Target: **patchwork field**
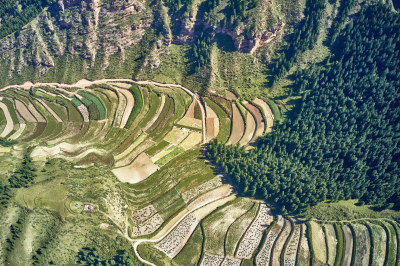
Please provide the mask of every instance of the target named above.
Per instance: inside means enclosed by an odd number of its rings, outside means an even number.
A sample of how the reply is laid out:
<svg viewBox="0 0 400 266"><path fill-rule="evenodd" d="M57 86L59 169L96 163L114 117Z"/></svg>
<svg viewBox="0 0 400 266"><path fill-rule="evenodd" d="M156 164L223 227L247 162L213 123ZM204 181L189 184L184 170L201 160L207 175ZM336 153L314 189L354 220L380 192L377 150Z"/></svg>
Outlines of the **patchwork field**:
<svg viewBox="0 0 400 266"><path fill-rule="evenodd" d="M269 106L265 100L240 101L230 93L201 96L180 85L164 84L148 81L125 80L82 81L76 84L25 84L0 90L0 131L2 143L0 147L0 181L5 184L28 155L32 160L28 162L36 169L34 181L16 190L7 208L0 209L3 218L0 223L0 243L1 265L18 265L17 255L26 266L33 260L40 265L54 264L61 265L66 261L74 262L80 251L99 239L104 250L129 250L135 265L368 265L399 265L399 224L389 219L336 222L307 221L293 217L277 215L269 204L250 198L244 198L237 195L227 176L220 175L217 169L204 158L204 146L213 139L226 143L238 144L248 148L260 137L272 130L274 119Z"/></svg>

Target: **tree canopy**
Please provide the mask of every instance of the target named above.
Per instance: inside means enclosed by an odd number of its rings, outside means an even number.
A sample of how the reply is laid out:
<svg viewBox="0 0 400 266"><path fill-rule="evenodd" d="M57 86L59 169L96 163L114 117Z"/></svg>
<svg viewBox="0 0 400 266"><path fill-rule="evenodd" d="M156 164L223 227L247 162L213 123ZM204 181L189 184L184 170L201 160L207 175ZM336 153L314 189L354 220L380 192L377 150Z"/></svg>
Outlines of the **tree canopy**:
<svg viewBox="0 0 400 266"><path fill-rule="evenodd" d="M360 199L361 203L373 204L383 208L400 207L400 152L399 148L400 144L400 20L398 15L385 5L380 4L362 9L337 38L333 50L334 54L323 64L298 73L293 90L303 96L297 114L275 129L273 133L264 137L255 149L247 152L241 147L220 144L214 141L209 144L208 156L232 176L242 193L279 203L283 210L297 212L324 200Z"/></svg>

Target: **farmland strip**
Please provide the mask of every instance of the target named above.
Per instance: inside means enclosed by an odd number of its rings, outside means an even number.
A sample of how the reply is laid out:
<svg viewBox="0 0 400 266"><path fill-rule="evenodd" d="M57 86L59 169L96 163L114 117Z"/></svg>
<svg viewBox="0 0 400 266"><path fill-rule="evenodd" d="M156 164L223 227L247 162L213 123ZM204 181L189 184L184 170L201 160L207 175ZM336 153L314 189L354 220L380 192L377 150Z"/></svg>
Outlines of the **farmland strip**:
<svg viewBox="0 0 400 266"><path fill-rule="evenodd" d="M330 265L334 265L337 251L337 242L335 229L332 224L325 224L324 226L325 236L327 248L327 263Z"/></svg>
<svg viewBox="0 0 400 266"><path fill-rule="evenodd" d="M15 99L15 102L16 108L19 114L23 117L25 121L30 122L37 122L36 118L34 117L25 105L24 103L19 100Z"/></svg>
<svg viewBox="0 0 400 266"><path fill-rule="evenodd" d="M301 224L295 224L293 221L293 228L292 232L293 232L291 236L284 252L284 265L293 266L296 264L297 250L298 250L301 232Z"/></svg>
<svg viewBox="0 0 400 266"><path fill-rule="evenodd" d="M354 257L355 259L354 261L355 265L367 265L369 264L370 254L370 249L371 243L370 239L369 232L366 226L361 224L352 224L351 226L353 227L355 234L355 240L356 238L355 245L355 250L356 252Z"/></svg>
<svg viewBox="0 0 400 266"><path fill-rule="evenodd" d="M254 103L258 105L261 109L266 119L265 132L268 133L272 132L272 128L274 124L274 116L270 107L266 102L261 99L258 99L258 98L254 100Z"/></svg>
<svg viewBox="0 0 400 266"><path fill-rule="evenodd" d="M4 113L6 120L6 125L3 131L0 136L0 137L4 137L3 138L9 135L12 131L14 127L13 121L8 109L6 105L2 102L0 102L0 109L2 109Z"/></svg>
<svg viewBox="0 0 400 266"><path fill-rule="evenodd" d="M255 218L246 232L242 240L239 245L236 255L239 258L245 258L250 259L252 254L258 245L261 240L262 234L266 227L271 223L273 219L269 209L264 203L260 205L259 210Z"/></svg>
<svg viewBox="0 0 400 266"><path fill-rule="evenodd" d="M282 216L278 216L278 220L276 224L272 227L270 231L269 231L264 244L262 248L256 258L256 265L269 265L271 260L273 246L274 246L276 240L281 232L284 225L285 221Z"/></svg>
<svg viewBox="0 0 400 266"><path fill-rule="evenodd" d="M166 100L166 98L164 94L162 94L161 98L161 102L158 108L157 112L153 117L147 124L143 129L143 131L146 131L156 122L160 115L164 107Z"/></svg>
<svg viewBox="0 0 400 266"><path fill-rule="evenodd" d="M282 254L283 250L282 250L290 233L292 229L291 223L288 220L284 219L285 222L282 230L275 242L273 246L273 248L270 265L274 266L276 265L280 265L280 255Z"/></svg>
<svg viewBox="0 0 400 266"><path fill-rule="evenodd" d="M228 141L228 143L232 144L236 144L242 137L244 133L245 129L244 122L241 114L236 104L232 103L233 116L232 121L232 129L236 129L234 130L232 130L231 135Z"/></svg>
<svg viewBox="0 0 400 266"><path fill-rule="evenodd" d="M41 99L37 99L38 102L43 105L44 108L55 118L57 122L61 123L62 121L62 120L48 105Z"/></svg>
<svg viewBox="0 0 400 266"><path fill-rule="evenodd" d="M245 107L252 113L256 121L256 126L257 126L252 139L251 138L251 142L253 142L257 140L264 132L265 126L264 120L261 112L257 107L249 103L244 103Z"/></svg>

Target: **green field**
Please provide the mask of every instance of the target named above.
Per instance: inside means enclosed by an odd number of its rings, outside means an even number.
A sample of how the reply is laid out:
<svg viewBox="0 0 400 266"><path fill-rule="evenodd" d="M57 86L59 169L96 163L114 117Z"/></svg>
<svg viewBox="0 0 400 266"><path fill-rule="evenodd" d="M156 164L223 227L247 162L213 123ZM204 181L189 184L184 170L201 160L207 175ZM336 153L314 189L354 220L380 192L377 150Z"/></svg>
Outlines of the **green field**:
<svg viewBox="0 0 400 266"><path fill-rule="evenodd" d="M143 100L142 93L139 87L135 85L134 85L128 90L133 94L135 103L128 120L125 126L125 128L129 129L133 122L135 120L142 110L143 106Z"/></svg>
<svg viewBox="0 0 400 266"><path fill-rule="evenodd" d="M90 106L90 103L96 104L95 105L99 113L99 120L101 120L105 119L106 115L106 110L102 102L98 97L91 93L86 91L81 91L77 92L85 98L82 99L86 99L87 102L87 99ZM85 101L84 103L86 104Z"/></svg>

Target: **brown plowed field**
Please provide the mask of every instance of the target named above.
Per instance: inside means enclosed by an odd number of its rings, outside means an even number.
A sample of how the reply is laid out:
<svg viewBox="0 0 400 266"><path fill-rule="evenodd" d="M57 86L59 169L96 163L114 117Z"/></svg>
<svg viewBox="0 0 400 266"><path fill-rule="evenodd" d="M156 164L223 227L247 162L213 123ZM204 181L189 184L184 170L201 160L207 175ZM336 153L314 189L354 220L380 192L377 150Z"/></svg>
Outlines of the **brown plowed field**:
<svg viewBox="0 0 400 266"><path fill-rule="evenodd" d="M15 105L17 109L17 110L24 119L25 121L30 122L37 122L37 121L34 116L33 116L25 105L25 104L18 100L15 100Z"/></svg>
<svg viewBox="0 0 400 266"><path fill-rule="evenodd" d="M251 138L251 142L253 142L264 133L265 126L263 117L259 109L253 105L249 103L246 103L245 105L248 109L254 116L255 117L257 126L254 134L252 140Z"/></svg>
<svg viewBox="0 0 400 266"><path fill-rule="evenodd" d="M211 108L205 103L206 115L206 125L207 141L209 141L218 135L219 131L219 122L218 117L214 110Z"/></svg>
<svg viewBox="0 0 400 266"><path fill-rule="evenodd" d="M117 177L121 182L125 182L133 184L137 183L145 179L159 169L158 166L154 164L146 153L143 153L137 157L130 165L124 167L113 169L112 171Z"/></svg>
<svg viewBox="0 0 400 266"><path fill-rule="evenodd" d="M344 248L344 253L342 263L341 265L344 266L348 266L351 264L353 247L353 237L352 233L350 229L347 225L345 225L341 228L343 229L345 243Z"/></svg>
<svg viewBox="0 0 400 266"><path fill-rule="evenodd" d="M244 123L242 116L237 106L233 102L232 107L233 112L232 125L232 130L231 135L228 141L228 143L235 144L241 139L243 135L245 130Z"/></svg>
<svg viewBox="0 0 400 266"><path fill-rule="evenodd" d="M240 141L241 145L245 145L249 143L252 139L254 135L256 128L256 122L250 112L247 112L246 123L245 133Z"/></svg>
<svg viewBox="0 0 400 266"><path fill-rule="evenodd" d="M192 118L196 118L194 116L194 111L196 103L196 102L197 101L193 100L186 113L185 116Z"/></svg>

